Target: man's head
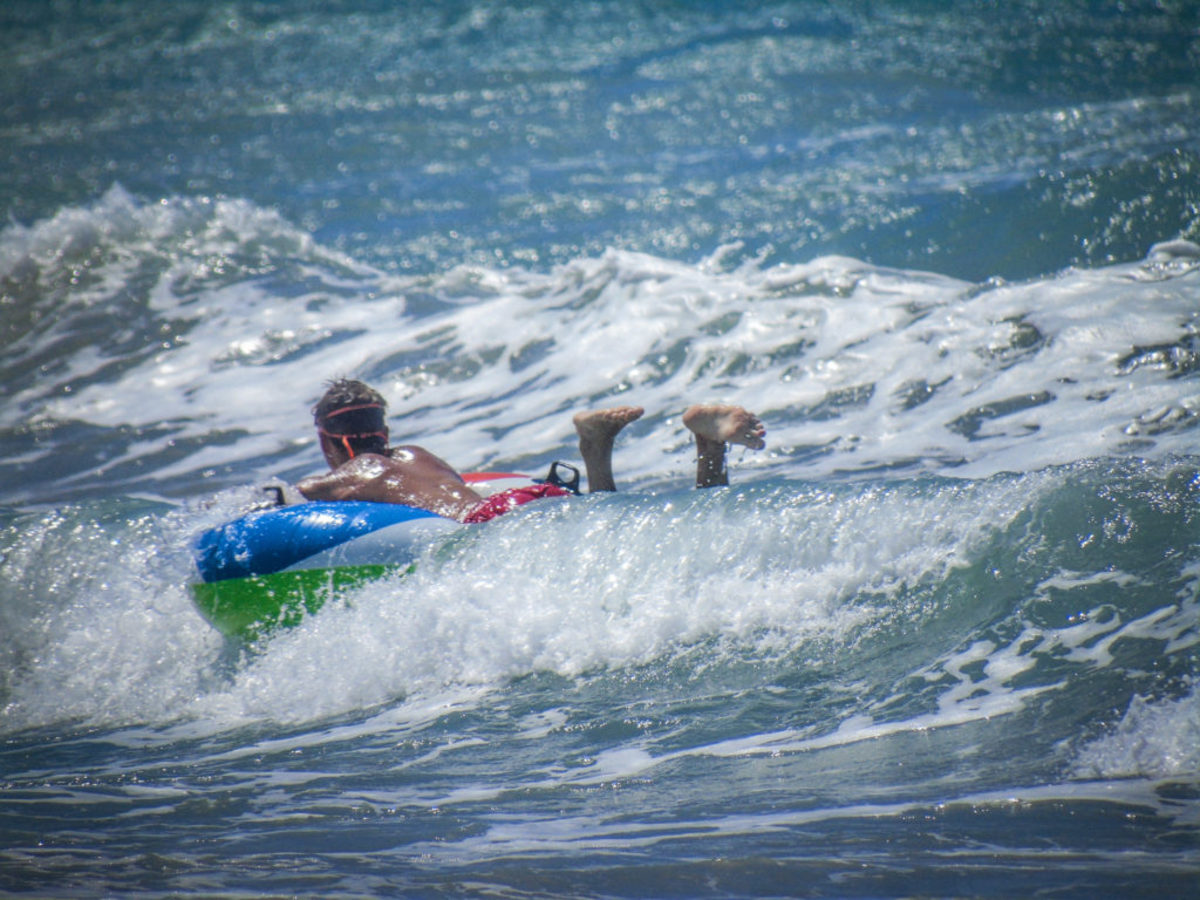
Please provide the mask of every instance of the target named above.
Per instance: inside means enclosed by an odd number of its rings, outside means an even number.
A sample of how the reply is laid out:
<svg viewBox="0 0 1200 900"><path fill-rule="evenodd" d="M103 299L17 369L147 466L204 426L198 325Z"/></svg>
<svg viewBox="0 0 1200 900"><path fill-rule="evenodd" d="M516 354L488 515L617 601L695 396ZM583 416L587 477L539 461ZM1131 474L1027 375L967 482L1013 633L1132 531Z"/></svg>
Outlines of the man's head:
<svg viewBox="0 0 1200 900"><path fill-rule="evenodd" d="M386 401L379 393L361 381L343 378L332 382L313 410L314 420L321 439L321 446L328 462L334 468L362 453L386 453L388 441L388 431L385 423Z"/></svg>

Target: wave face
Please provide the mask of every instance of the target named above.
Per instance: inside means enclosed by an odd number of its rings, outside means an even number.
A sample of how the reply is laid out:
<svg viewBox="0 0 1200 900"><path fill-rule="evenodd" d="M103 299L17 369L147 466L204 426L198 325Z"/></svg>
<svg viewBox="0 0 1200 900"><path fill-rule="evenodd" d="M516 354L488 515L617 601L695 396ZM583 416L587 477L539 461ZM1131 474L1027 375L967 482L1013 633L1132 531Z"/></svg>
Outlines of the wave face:
<svg viewBox="0 0 1200 900"><path fill-rule="evenodd" d="M740 11L723 4L299 4L107 4L75 9L18 0L0 15L0 158L0 384L0 893L604 896L1186 894L1195 884L1200 806L1200 272L1195 11L1185 3L1028 3L1016 8L787 2ZM577 460L572 414L612 403L646 407L615 450L619 493L531 506L428 547L415 572L344 593L296 628L255 647L228 646L190 605L193 537L247 508L266 479L295 480L323 467L308 413L328 378L368 379L388 397L393 438L426 446L461 469L543 472L554 459ZM767 422L767 449L731 453L731 489L693 491L694 451L679 415L697 400L744 404Z"/></svg>

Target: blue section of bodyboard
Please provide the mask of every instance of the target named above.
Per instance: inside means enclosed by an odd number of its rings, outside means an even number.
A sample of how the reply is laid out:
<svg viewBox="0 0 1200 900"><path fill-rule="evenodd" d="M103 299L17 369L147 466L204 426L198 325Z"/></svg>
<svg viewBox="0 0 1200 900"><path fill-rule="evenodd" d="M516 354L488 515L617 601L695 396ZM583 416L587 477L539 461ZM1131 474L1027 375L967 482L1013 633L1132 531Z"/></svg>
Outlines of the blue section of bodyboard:
<svg viewBox="0 0 1200 900"><path fill-rule="evenodd" d="M210 529L199 536L194 545L196 562L202 579L209 583L234 578L270 574L284 569L312 555L385 527L416 519L441 518L430 512L404 505L353 501L321 502L317 501L252 513L241 518Z"/></svg>

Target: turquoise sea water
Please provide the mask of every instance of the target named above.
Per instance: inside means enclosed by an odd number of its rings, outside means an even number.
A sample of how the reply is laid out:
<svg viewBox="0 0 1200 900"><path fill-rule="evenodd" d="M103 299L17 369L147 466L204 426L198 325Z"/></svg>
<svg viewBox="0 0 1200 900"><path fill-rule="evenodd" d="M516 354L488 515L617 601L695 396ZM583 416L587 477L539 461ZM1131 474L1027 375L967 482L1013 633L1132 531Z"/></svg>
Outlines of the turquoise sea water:
<svg viewBox="0 0 1200 900"><path fill-rule="evenodd" d="M1192 895L1200 878L1200 452L1200 131L1200 15L1191 3L744 4L17 3L0 10L0 380L0 893L17 896L470 896L541 897ZM394 436L425 445L461 468L543 471L552 459L575 459L571 413L616 401L648 408L617 444L618 494L523 510L432 549L415 574L347 594L298 628L256 648L227 646L188 602L192 537L246 507L262 482L321 469L308 412L329 377L367 378L388 396ZM741 403L764 416L768 449L731 454L732 489L689 491L694 456L678 414L697 399Z"/></svg>

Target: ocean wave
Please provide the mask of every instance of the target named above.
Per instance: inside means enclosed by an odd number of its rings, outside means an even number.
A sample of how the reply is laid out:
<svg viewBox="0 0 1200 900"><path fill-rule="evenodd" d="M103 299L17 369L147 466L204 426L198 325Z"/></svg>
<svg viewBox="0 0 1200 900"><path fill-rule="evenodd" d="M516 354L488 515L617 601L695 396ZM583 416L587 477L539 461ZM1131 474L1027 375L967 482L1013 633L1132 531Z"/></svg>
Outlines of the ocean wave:
<svg viewBox="0 0 1200 900"><path fill-rule="evenodd" d="M1021 471L1109 453L1161 457L1189 451L1199 415L1195 257L1158 249L1144 263L1062 273L1028 282L972 284L929 273L883 268L836 256L788 266L745 263L722 252L697 265L615 250L546 271L461 266L437 275L395 278L322 247L278 216L242 201L171 200L145 205L116 188L92 208L76 210L30 228L11 226L0 235L7 276L22 297L3 354L13 399L1 414L11 495L89 495L117 489L183 495L278 473L295 475L319 463L305 413L327 377L352 373L376 382L392 402L404 440L428 444L462 468L540 466L574 452L569 412L609 402L644 404L651 413L624 436L617 463L632 484L662 483L687 470L688 440L676 417L689 402L722 399L762 413L771 433L768 452L739 461L749 472L811 476L878 471ZM102 461L67 459L82 430Z"/></svg>
<svg viewBox="0 0 1200 900"><path fill-rule="evenodd" d="M1033 706L1098 708L1151 667L1164 678L1187 677L1187 648L1196 640L1194 470L1190 482L1170 466L1148 469L1099 461L1021 475L827 484L772 480L736 490L624 493L523 512L430 548L415 574L346 593L317 615L223 670L219 638L192 608L185 586L193 577L188 535L229 513L229 507L178 509L124 500L10 519L4 554L5 683L1 684L9 728L69 720L98 723L210 718L222 728L243 720L307 721L456 687L493 689L539 673L600 684L635 673L666 690L736 692L742 685L818 677L826 720L761 741L759 752L796 752L1020 714Z"/></svg>

